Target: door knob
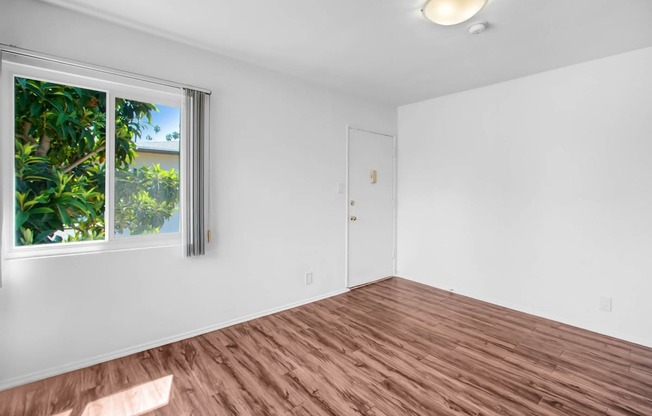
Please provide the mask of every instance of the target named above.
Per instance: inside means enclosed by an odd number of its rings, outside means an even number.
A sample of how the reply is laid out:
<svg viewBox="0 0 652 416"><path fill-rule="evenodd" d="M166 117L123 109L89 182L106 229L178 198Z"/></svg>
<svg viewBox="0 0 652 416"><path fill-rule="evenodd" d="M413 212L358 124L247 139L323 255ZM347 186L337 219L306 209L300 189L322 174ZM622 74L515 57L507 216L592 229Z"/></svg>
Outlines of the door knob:
<svg viewBox="0 0 652 416"><path fill-rule="evenodd" d="M352 221L356 221L357 219L357 217L355 216L351 216L350 219Z"/></svg>

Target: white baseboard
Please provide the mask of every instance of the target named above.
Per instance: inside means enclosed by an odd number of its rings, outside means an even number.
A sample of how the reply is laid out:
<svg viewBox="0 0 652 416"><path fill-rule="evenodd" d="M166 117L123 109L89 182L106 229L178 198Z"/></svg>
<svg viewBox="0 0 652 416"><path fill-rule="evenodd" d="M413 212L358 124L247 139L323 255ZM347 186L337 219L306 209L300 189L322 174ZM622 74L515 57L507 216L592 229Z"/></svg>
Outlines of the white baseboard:
<svg viewBox="0 0 652 416"><path fill-rule="evenodd" d="M179 341L248 321L283 311L331 297L346 293L349 289L342 289L330 293L288 304L224 322L146 343L126 348L59 366L9 379L0 382L0 391L69 372L133 354Z"/></svg>

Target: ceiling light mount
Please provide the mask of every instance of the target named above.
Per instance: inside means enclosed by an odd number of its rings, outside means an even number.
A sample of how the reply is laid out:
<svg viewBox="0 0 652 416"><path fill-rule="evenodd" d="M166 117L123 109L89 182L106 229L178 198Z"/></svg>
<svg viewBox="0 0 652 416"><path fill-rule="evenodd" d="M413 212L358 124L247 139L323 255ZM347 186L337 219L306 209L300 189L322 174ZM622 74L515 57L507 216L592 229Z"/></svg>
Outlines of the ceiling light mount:
<svg viewBox="0 0 652 416"><path fill-rule="evenodd" d="M446 26L455 25L467 21L473 17L485 7L487 0L427 0L422 9L423 15L429 20L437 24Z"/></svg>

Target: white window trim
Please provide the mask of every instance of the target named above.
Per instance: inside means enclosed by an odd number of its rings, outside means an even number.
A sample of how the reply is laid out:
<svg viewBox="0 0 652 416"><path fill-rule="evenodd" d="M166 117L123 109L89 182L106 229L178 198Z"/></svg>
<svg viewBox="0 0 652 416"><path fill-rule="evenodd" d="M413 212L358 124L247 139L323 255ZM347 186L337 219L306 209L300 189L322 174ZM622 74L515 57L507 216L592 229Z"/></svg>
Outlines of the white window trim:
<svg viewBox="0 0 652 416"><path fill-rule="evenodd" d="M0 167L2 204L4 225L1 238L4 260L83 254L125 250L181 246L184 226L185 165L186 141L182 139L180 143L180 232L172 233L118 237L114 236L114 206L113 201L114 191L114 112L115 98L124 98L176 107L181 110L182 123L181 131L185 131L184 108L185 103L183 90L122 76L21 55L3 54L0 70L0 137L11 139L0 141ZM101 91L107 94L107 143L106 158L112 164L106 168L105 208L105 239L101 240L26 246L15 246L15 219L14 116L14 77L21 77L48 81Z"/></svg>

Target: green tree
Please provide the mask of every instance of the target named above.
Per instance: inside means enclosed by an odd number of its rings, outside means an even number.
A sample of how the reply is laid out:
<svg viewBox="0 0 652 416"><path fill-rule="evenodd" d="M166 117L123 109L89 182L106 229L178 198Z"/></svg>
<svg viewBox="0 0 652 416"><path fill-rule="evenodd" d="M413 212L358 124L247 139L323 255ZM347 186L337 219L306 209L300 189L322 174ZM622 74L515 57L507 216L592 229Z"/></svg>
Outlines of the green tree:
<svg viewBox="0 0 652 416"><path fill-rule="evenodd" d="M15 225L17 245L46 244L56 242L104 239L105 231L106 123L106 93L99 91L16 77L15 84L15 166L16 218ZM115 197L115 232L124 233L127 229L131 234L154 233L174 214L179 196L179 174L173 170L163 170L158 166L136 168L132 166L136 156L136 142L152 122L152 115L157 109L155 105L131 100L117 99L115 107L115 181L129 186L118 187Z"/></svg>

